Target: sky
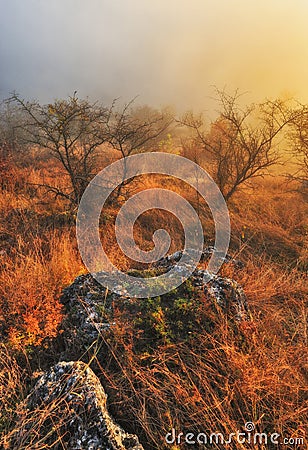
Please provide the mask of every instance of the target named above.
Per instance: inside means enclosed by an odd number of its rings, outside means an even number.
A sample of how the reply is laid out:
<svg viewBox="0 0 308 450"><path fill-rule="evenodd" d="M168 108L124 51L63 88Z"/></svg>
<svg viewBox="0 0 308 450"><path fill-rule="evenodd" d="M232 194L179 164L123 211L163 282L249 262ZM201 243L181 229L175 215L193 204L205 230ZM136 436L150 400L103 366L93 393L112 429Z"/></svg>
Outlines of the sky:
<svg viewBox="0 0 308 450"><path fill-rule="evenodd" d="M76 90L79 96L102 100L108 103L115 97L128 101L137 95L139 102L159 107L171 104L179 110L193 109L202 110L212 109L213 85L220 89L226 88L230 92L237 88L242 92L247 92L247 101L261 101L267 98L294 96L303 102L308 102L308 0L0 0L0 98L6 98L10 92L16 91L25 98L47 102L70 95Z"/></svg>

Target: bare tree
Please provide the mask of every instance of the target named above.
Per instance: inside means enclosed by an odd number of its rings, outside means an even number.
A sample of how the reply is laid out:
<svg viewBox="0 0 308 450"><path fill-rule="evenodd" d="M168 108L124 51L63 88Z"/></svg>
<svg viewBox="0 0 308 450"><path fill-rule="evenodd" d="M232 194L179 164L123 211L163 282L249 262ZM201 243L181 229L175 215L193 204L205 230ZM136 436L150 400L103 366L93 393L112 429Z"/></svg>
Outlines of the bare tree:
<svg viewBox="0 0 308 450"><path fill-rule="evenodd" d="M133 107L134 99L121 108L116 110L114 101L112 108L113 112L112 117L107 126L108 130L109 141L113 148L120 152L121 157L125 158L140 151L152 150L158 144L158 140L168 128L172 122L170 111L160 111L148 106Z"/></svg>
<svg viewBox="0 0 308 450"><path fill-rule="evenodd" d="M296 116L292 122L291 130L289 136L291 142L293 154L296 157L298 170L293 174L289 174L289 178L295 180L299 181L301 185L301 191L308 193L308 105L300 105Z"/></svg>
<svg viewBox="0 0 308 450"><path fill-rule="evenodd" d="M51 104L43 105L36 101L32 102L26 101L15 93L8 101L9 105L17 105L22 117L18 125L18 130L22 132L23 140L28 146L36 147L39 151L45 149L60 162L64 175L68 178L67 188L57 181L52 185L45 183L40 186L69 201L72 208L77 206L87 185L99 170L97 162L103 146L114 149L123 160L123 181L125 177L126 158L136 152L152 150L168 128L172 120L170 114L165 111L158 111L149 107L143 107L133 108L133 100L120 109L115 99L110 108L97 103L91 103L87 100L78 99L76 93L65 100L57 100ZM127 180L117 187L110 201L114 201L123 193L124 187L128 186L132 180ZM107 184L112 181L105 180Z"/></svg>
<svg viewBox="0 0 308 450"><path fill-rule="evenodd" d="M149 151L158 150L159 146L159 141L166 135L173 120L169 111L165 110L161 111L145 106L133 108L134 99L126 104L120 109L115 109L115 102L112 107L112 113L111 120L107 123L108 135L108 141L112 148L119 152L120 158L123 158L123 180L125 179L127 169L126 162L126 158L135 153ZM114 193L113 199L121 196L125 197L128 193L128 187L133 180L126 180L119 185Z"/></svg>
<svg viewBox="0 0 308 450"><path fill-rule="evenodd" d="M211 123L210 128L205 127L202 115L196 116L192 113L187 113L179 122L192 130L192 139L195 145L199 147L205 164L221 190L226 200L230 199L236 190L247 181L264 175L270 167L278 162L279 156L277 149L277 137L288 123L294 119L294 113L281 100L267 101L258 105L253 104L243 109L238 105L239 95L237 90L232 96L223 91L217 91L219 96L220 108L218 119Z"/></svg>
<svg viewBox="0 0 308 450"><path fill-rule="evenodd" d="M9 103L6 101L2 101L0 105L0 159L7 160L8 158L15 159L15 163L21 155L23 155L28 150L24 144L22 137L19 131L19 124L23 119L21 112L17 106Z"/></svg>
<svg viewBox="0 0 308 450"><path fill-rule="evenodd" d="M15 94L9 99L9 103L17 104L23 114L23 119L19 125L23 132L23 138L26 143L39 149L48 149L49 153L59 161L69 181L67 189L58 186L42 185L58 196L66 198L73 208L77 205L87 185L93 176L94 172L96 151L107 140L106 125L110 117L110 109L96 103L91 103L87 100L80 100L75 94L66 100L56 100L53 104L41 105L37 102L29 102L22 99L19 95Z"/></svg>

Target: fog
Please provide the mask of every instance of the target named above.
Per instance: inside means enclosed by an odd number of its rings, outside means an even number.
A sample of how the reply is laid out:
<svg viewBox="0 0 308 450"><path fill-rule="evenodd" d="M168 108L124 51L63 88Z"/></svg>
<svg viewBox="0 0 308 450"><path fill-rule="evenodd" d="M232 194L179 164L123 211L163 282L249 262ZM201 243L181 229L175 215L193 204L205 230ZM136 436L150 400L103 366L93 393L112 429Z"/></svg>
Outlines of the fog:
<svg viewBox="0 0 308 450"><path fill-rule="evenodd" d="M108 102L115 97L120 97L125 101L137 96L140 102L158 106L172 104L180 110L192 107L196 109L211 109L213 86L230 89L238 88L248 93L249 101L257 101L269 97L294 95L302 101L308 101L308 2L304 0L215 0L109 0L0 0L0 97L5 98L14 90L27 98L36 98L43 102L69 95L77 90L80 96L102 99Z"/></svg>

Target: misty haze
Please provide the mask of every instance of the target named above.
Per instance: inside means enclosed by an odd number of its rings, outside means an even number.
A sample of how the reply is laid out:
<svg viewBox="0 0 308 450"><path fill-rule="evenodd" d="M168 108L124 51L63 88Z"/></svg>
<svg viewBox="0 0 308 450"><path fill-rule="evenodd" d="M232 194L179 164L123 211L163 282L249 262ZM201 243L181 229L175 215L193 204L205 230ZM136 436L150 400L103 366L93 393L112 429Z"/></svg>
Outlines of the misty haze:
<svg viewBox="0 0 308 450"><path fill-rule="evenodd" d="M302 101L307 101L308 56L306 19L308 14L308 4L305 0L248 2L243 0L210 2L205 0L144 2L140 0L122 1L91 0L87 2L72 0L45 2L41 0L1 0L0 29L0 53L1 63L0 94L3 99L14 90L28 98L45 102L72 94L76 89L82 97L89 96L109 101L117 96L127 101L138 95L141 103L148 103L156 107L171 104L178 108L210 108L211 86L237 88L250 94L250 101L262 101L264 97L277 97L283 95L294 95Z"/></svg>

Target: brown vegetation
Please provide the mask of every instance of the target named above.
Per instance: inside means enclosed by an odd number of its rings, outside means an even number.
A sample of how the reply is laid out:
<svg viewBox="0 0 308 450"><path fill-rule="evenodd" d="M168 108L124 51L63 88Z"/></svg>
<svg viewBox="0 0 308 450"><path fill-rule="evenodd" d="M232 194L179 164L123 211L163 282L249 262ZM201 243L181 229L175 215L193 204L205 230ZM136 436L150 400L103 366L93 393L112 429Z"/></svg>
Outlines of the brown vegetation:
<svg viewBox="0 0 308 450"><path fill-rule="evenodd" d="M113 414L126 429L139 435L146 448L162 449L164 435L174 426L180 431L219 431L227 434L241 427L246 421L253 421L259 430L266 430L288 436L303 436L308 419L307 396L307 299L308 237L307 204L295 181L286 186L283 178L268 176L233 194L230 205L232 227L231 254L247 263L240 272L230 267L223 268L225 275L231 276L243 286L252 312L252 323L242 325L240 341L222 317L213 318L217 325L214 334L201 327L190 342L160 343L157 348L137 351L135 345L136 331L127 317L119 309L115 327L109 335L102 336L104 351L104 364L94 355L93 360L109 396L109 406ZM0 430L3 436L14 427L14 410L33 383L33 373L55 359L53 339L57 336L62 318L62 311L59 299L62 289L73 281L76 276L86 271L81 262L76 243L74 217L63 200L44 190L37 189L38 185L54 185L61 168L48 157L32 158L30 163L19 164L20 159L6 157L1 163L0 206L0 329L2 342L0 361ZM181 248L183 239L181 227L159 210L155 215L144 214L137 222L135 232L136 241L144 248L152 248L151 236L157 225L172 230L172 251ZM128 269L132 263L116 247L112 229L117 210L116 205L108 205L102 218L102 245L120 268ZM206 230L205 237L210 245L213 240L213 225L205 205L201 204L199 213ZM136 180L136 189L160 185L163 181L158 177ZM184 194L183 186L164 179L164 187ZM185 188L185 196L196 206L196 193ZM163 326L163 315L155 318Z"/></svg>

